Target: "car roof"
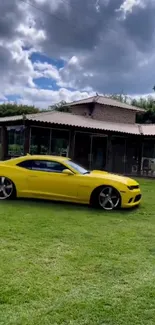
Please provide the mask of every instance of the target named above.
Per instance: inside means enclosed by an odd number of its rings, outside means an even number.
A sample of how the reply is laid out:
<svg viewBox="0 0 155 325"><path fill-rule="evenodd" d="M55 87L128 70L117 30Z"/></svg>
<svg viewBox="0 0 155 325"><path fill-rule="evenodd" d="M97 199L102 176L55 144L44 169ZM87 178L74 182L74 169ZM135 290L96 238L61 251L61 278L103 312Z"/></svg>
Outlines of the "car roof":
<svg viewBox="0 0 155 325"><path fill-rule="evenodd" d="M48 155L31 155L29 154L27 155L19 158L23 158L23 160L31 160L29 159L38 160L36 159L41 160L51 160L62 161L67 160L70 158L60 156Z"/></svg>
<svg viewBox="0 0 155 325"><path fill-rule="evenodd" d="M60 156L46 155L31 155L29 154L25 156L21 156L17 158L14 158L1 162L2 164L13 165L14 165L20 162L28 160L49 160L53 161L64 162L68 160L69 160L69 158Z"/></svg>

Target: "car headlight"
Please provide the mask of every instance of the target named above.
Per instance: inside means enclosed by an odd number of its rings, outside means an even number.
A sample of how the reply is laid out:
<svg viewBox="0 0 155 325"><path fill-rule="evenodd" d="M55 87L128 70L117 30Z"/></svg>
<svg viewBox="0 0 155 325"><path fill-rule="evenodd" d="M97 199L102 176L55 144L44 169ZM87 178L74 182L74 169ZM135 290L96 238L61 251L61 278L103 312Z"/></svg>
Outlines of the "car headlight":
<svg viewBox="0 0 155 325"><path fill-rule="evenodd" d="M139 185L135 185L131 186L128 186L128 189L131 190L139 189Z"/></svg>

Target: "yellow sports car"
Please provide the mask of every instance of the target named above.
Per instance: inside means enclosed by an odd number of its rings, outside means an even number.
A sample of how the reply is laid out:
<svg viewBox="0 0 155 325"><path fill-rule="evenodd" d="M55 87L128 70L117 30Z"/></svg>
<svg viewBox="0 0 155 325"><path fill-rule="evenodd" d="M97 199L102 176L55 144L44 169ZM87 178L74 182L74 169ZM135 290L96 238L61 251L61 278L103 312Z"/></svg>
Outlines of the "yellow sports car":
<svg viewBox="0 0 155 325"><path fill-rule="evenodd" d="M0 162L0 199L3 200L17 197L28 198L37 198L64 201L87 204L100 207L105 210L112 210L118 207L127 208L133 207L139 205L141 198L141 192L138 184L135 180L122 176L117 175L102 171L88 171L71 160L63 157L49 156L34 156L28 155L23 157L22 157Z"/></svg>

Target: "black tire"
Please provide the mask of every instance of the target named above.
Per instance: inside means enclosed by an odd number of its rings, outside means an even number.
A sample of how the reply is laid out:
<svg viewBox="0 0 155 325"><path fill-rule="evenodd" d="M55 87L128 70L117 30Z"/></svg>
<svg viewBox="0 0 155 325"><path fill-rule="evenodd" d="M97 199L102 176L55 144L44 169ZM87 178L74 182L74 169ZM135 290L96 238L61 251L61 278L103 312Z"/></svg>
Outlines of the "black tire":
<svg viewBox="0 0 155 325"><path fill-rule="evenodd" d="M12 194L10 198L7 199L9 200L15 200L17 197L17 193L16 188L14 183L12 181L13 186L13 190Z"/></svg>
<svg viewBox="0 0 155 325"><path fill-rule="evenodd" d="M90 201L90 205L95 208L100 209L102 209L106 211L110 211L118 208L121 206L121 196L119 192L113 187L108 185L103 185L105 186L101 186L95 189L94 190L91 195ZM112 208L114 209L109 209L105 208L102 206L101 206L99 198L101 193L104 189L107 189L105 188L110 188L112 189L112 193L116 193L113 195L116 195L118 199L118 204L116 201L115 205L117 205Z"/></svg>

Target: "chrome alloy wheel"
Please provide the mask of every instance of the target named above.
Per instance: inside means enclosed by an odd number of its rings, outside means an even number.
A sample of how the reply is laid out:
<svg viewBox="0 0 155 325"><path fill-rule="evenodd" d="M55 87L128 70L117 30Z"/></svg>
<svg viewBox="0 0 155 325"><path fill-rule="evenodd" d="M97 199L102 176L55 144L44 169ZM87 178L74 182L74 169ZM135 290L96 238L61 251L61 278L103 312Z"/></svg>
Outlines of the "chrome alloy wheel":
<svg viewBox="0 0 155 325"><path fill-rule="evenodd" d="M0 200L4 200L10 198L13 193L14 187L13 188L13 183L8 178L4 177L0 177Z"/></svg>
<svg viewBox="0 0 155 325"><path fill-rule="evenodd" d="M119 194L115 189L110 186L106 186L108 187L104 187L99 194L99 203L100 207L104 209L105 210L112 210L118 206L120 202L120 198Z"/></svg>

